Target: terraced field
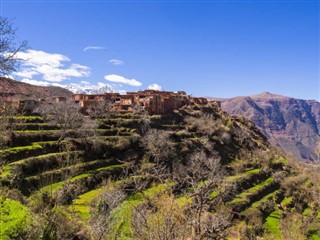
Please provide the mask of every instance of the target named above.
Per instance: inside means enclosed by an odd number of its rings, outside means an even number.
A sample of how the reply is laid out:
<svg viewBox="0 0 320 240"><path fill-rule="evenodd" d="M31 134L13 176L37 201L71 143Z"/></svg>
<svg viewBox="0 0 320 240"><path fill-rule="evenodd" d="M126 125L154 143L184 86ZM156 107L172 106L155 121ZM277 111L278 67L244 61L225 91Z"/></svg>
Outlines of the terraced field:
<svg viewBox="0 0 320 240"><path fill-rule="evenodd" d="M15 130L15 135L20 145L5 149L1 153L6 162L1 173L1 182L9 185L14 178L18 178L23 191L30 194L38 190L68 179L72 182L76 179L84 179L91 175L102 176L117 172L120 174L122 165L119 162L120 158L124 156L131 158L137 158L138 154L130 145L131 134L135 132L135 128L130 128L120 127L114 128L113 125L107 125L105 129L95 129L99 132L99 136L94 140L103 142L105 146L116 152L119 157L119 160L112 152L108 158L99 158L99 156L90 156L81 142L81 138L71 139L67 139L61 142L57 142L59 129L55 126L44 123L42 119L38 117L29 117L29 123L17 125L25 130ZM50 126L53 130L43 130L43 126ZM129 146L124 146L124 149L120 149L122 141ZM130 149L133 152L129 153ZM75 141L77 143L72 145Z"/></svg>
<svg viewBox="0 0 320 240"><path fill-rule="evenodd" d="M292 215L301 228L308 227L308 235L300 239L320 239L320 217L314 215L315 211L320 213L318 205L312 201L301 201L301 194L308 193L299 190L315 187L315 182L300 177L300 173L278 154L267 160L242 154L243 150L250 151L257 149L268 150L269 146L265 139L255 127L241 119L231 117L220 111L207 109L179 110L170 116L148 116L147 121L145 115L113 113L104 119L96 120L97 129L80 129L63 140L60 139L58 126L48 122L40 117L15 118L18 123L15 133L15 140L10 148L6 148L0 152L3 163L0 174L0 181L10 199L23 204L15 208L25 209L20 213L25 215L29 211L36 213L43 204L50 206L55 215L68 220L72 224L64 226L76 235L83 230L89 239L97 239L98 230L104 225L101 235L106 239L137 239L131 217L138 208L147 202L156 202L160 194L174 193L175 210L196 202L195 190L207 187L207 179L201 179L196 185L190 186L183 181L174 178L178 164L184 164L194 152L201 151L208 155L212 152L219 155L223 173L218 185L208 188L206 198L211 210L215 213L217 206L225 208L231 213L231 223L225 229L228 239L255 239L251 236L260 236L266 239L286 239L290 226L285 224ZM143 144L146 124L150 128L169 133L171 145L170 161L164 161L166 168L170 170L170 174L162 173L152 155ZM121 203L109 213L109 220L113 223L96 226L99 219L97 208L105 206L103 201L110 192L116 197L118 187L122 189ZM199 111L208 111L213 116L211 126L192 125L186 117L198 118ZM295 192L288 181L282 183L287 176L297 183ZM30 224L31 216L23 226L22 233ZM187 164L184 172L192 173L194 169L189 169ZM13 195L15 190L23 193L18 197ZM162 144L160 134L158 145ZM8 202L10 206L17 202Z"/></svg>

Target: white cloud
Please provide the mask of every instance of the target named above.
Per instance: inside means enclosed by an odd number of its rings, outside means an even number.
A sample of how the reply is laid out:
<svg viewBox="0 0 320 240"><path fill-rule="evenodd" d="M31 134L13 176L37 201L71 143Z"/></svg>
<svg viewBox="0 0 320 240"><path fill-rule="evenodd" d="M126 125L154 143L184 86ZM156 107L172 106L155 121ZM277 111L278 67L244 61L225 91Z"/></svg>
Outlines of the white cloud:
<svg viewBox="0 0 320 240"><path fill-rule="evenodd" d="M38 86L55 86L64 88L69 90L74 93L98 94L101 94L107 92L117 92L114 87L109 84L103 83L104 82L99 82L96 84L91 84L90 82L86 81L80 81L80 83L75 83L63 84L55 82L47 82L24 78L25 79L19 80L22 82Z"/></svg>
<svg viewBox="0 0 320 240"><path fill-rule="evenodd" d="M106 48L101 46L88 46L84 48L83 51L85 52L89 50L106 50Z"/></svg>
<svg viewBox="0 0 320 240"><path fill-rule="evenodd" d="M110 63L114 65L123 65L124 63L124 61L116 59L113 59L109 60Z"/></svg>
<svg viewBox="0 0 320 240"><path fill-rule="evenodd" d="M142 83L134 79L128 79L124 77L119 75L112 74L110 75L106 75L104 78L109 81L119 83L121 83L133 86L141 86L142 84Z"/></svg>
<svg viewBox="0 0 320 240"><path fill-rule="evenodd" d="M51 83L43 81L34 80L25 78L26 79L22 79L21 82L27 83L32 85L43 86L49 86Z"/></svg>
<svg viewBox="0 0 320 240"><path fill-rule="evenodd" d="M152 90L156 90L161 91L162 89L163 88L159 85L155 83L150 85L149 84L148 89Z"/></svg>
<svg viewBox="0 0 320 240"><path fill-rule="evenodd" d="M35 50L27 50L29 51L17 53L17 57L24 60L21 65L21 71L15 73L15 75L24 78L31 79L36 76L41 76L45 80L51 82L60 82L71 78L72 77L86 77L90 76L90 68L82 65L73 63L69 66L65 66L65 63L72 61L66 56L61 54L52 53L48 53L43 51Z"/></svg>
<svg viewBox="0 0 320 240"><path fill-rule="evenodd" d="M28 68L27 69L23 69L19 72L14 73L15 75L26 78L30 79L31 78L36 75L38 75L38 72Z"/></svg>
<svg viewBox="0 0 320 240"><path fill-rule="evenodd" d="M68 57L61 54L52 53L48 53L43 51L37 50L28 50L25 52L19 52L17 57L25 60L27 62L23 62L29 66L35 66L35 67L41 64L45 64L49 65L53 67L59 67L63 64L60 63L66 61L71 61Z"/></svg>

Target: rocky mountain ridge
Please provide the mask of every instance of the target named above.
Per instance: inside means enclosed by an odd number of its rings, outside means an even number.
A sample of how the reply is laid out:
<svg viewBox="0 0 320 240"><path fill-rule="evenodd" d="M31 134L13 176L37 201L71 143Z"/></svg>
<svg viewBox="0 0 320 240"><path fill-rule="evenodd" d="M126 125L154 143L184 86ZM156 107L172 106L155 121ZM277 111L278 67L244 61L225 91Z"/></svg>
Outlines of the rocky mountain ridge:
<svg viewBox="0 0 320 240"><path fill-rule="evenodd" d="M233 115L241 115L253 121L269 139L272 142L298 160L311 161L318 161L319 157L318 151L320 140L320 103L314 100L303 100L264 92L260 94L246 97L238 97L226 99L218 99L221 103L222 109Z"/></svg>
<svg viewBox="0 0 320 240"><path fill-rule="evenodd" d="M21 98L49 98L58 96L67 97L71 96L72 92L66 89L60 87L52 86L37 86L29 84L3 77L0 77L0 98L3 98L9 100L13 100Z"/></svg>

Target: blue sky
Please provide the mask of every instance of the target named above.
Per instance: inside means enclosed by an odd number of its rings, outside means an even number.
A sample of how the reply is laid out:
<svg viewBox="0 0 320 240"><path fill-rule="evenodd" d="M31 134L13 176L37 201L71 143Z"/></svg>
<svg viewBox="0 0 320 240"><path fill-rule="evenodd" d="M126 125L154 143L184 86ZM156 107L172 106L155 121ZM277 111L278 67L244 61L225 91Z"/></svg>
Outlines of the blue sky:
<svg viewBox="0 0 320 240"><path fill-rule="evenodd" d="M73 83L83 86L109 84L118 91L133 91L150 87L168 90L184 90L195 96L231 97L242 95L251 95L266 91L299 98L320 100L319 71L319 1L152 1L27 1L3 1L1 3L1 15L13 19L14 24L18 29L18 38L28 40L31 49L23 55L31 61L25 63L14 77L27 82L67 85Z"/></svg>

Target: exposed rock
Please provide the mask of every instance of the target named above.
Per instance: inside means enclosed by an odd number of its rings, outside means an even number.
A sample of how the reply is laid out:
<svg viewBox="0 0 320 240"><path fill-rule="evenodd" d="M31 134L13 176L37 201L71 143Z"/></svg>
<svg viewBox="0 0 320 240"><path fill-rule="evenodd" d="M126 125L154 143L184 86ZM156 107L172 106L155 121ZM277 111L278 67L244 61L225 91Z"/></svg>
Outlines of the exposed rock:
<svg viewBox="0 0 320 240"><path fill-rule="evenodd" d="M241 115L253 121L271 141L298 160L311 161L317 161L319 157L319 154L316 149L320 142L320 103L314 100L307 100L297 99L265 92L260 94L249 97L238 97L227 99L220 99L223 110L233 115Z"/></svg>

